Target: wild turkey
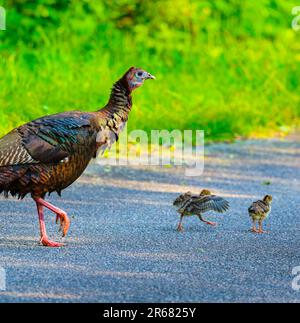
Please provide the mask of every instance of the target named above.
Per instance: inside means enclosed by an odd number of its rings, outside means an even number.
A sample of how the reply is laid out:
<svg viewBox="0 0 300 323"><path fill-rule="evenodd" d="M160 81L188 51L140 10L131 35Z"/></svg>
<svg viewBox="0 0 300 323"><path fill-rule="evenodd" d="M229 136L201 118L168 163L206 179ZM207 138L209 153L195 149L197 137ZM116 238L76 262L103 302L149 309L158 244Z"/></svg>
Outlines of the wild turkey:
<svg viewBox="0 0 300 323"><path fill-rule="evenodd" d="M271 211L272 196L270 195L264 195L266 196L262 199L252 203L250 207L248 209L249 215L252 219L253 225L251 229L252 232L259 233L265 233L265 231L263 231L262 224L263 220L267 218L267 217ZM258 221L259 227L257 230L256 226L256 221Z"/></svg>
<svg viewBox="0 0 300 323"><path fill-rule="evenodd" d="M54 242L48 239L44 222L43 207L47 208L56 214L56 222L60 221L60 227L64 237L67 233L70 225L70 221L66 213L44 200L46 193L51 193L55 191L60 195L61 191L73 183L83 172L92 158L95 158L99 150L104 150L112 145L116 141L128 118L132 105L131 92L142 85L145 80L156 78L149 73L139 68L131 67L113 86L109 100L106 106L99 111L90 113L77 111L68 112L47 116L28 123L13 130L0 140L0 193L4 192L6 198L10 194L22 199L29 193L37 205L41 237L40 243L45 246L56 247L62 246L62 243Z"/></svg>
<svg viewBox="0 0 300 323"><path fill-rule="evenodd" d="M221 197L214 195L213 196L209 190L203 189L199 195L195 195L190 192L187 192L177 197L173 203L174 207L175 206L180 208L176 211L181 214L180 221L177 228L178 231L183 231L182 221L184 216L188 216L197 215L199 219L209 225L216 226L216 223L205 220L202 216L202 213L209 211L215 211L221 213L225 212L229 208L229 204L226 200Z"/></svg>

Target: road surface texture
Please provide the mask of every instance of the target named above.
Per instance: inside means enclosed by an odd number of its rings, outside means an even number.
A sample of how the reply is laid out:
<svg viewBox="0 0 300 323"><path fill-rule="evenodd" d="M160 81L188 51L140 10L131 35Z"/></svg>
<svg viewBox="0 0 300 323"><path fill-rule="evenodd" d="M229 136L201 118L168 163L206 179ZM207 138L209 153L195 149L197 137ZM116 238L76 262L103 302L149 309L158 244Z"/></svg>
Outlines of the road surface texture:
<svg viewBox="0 0 300 323"><path fill-rule="evenodd" d="M206 148L205 173L200 177L184 177L184 170L179 168L121 167L102 167L92 164L83 176L72 186L63 192L63 199L52 194L50 201L67 211L72 222L68 236L64 240L67 245L59 250L38 246L39 226L34 203L28 197L23 201L0 198L0 266L6 271L6 290L0 292L0 302L214 302L300 302L300 292L292 289L292 268L300 265L300 141L296 136L282 140L240 141L233 144L214 144ZM231 208L227 215L211 214L206 217L219 223L215 228L202 223L195 217L185 218L183 234L176 231L178 216L172 206L172 202L178 193L190 190L198 193L204 187L230 200ZM270 234L256 235L248 231L251 224L246 210L253 200L262 198L265 194L270 194L274 197L272 212L265 224ZM48 232L51 238L59 239L53 213L46 212Z"/></svg>

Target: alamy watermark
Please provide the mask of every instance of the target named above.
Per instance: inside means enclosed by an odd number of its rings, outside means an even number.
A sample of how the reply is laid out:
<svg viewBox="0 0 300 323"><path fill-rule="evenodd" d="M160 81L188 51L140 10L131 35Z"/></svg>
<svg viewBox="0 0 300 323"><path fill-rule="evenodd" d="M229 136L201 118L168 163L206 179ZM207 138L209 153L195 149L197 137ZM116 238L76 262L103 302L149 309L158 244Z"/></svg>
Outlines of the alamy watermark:
<svg viewBox="0 0 300 323"><path fill-rule="evenodd" d="M293 16L297 16L292 20L291 26L294 31L299 31L300 29L300 6L296 6L292 9L291 13Z"/></svg>
<svg viewBox="0 0 300 323"><path fill-rule="evenodd" d="M6 12L5 8L0 6L0 31L6 30Z"/></svg>
<svg viewBox="0 0 300 323"><path fill-rule="evenodd" d="M295 276L292 281L292 289L296 291L299 291L300 289L300 266L297 266L292 269L292 275Z"/></svg>
<svg viewBox="0 0 300 323"><path fill-rule="evenodd" d="M115 144L116 137L115 133L107 129L99 132L97 139L99 147L99 153L104 155L105 158L98 158L98 164L105 165L163 166L178 166L185 167L185 176L199 176L203 174L204 166L204 131L200 130L186 130L182 131L177 129L171 131L167 130L153 130L149 133L143 130L139 129L128 132L126 127Z"/></svg>
<svg viewBox="0 0 300 323"><path fill-rule="evenodd" d="M0 267L0 291L5 291L6 289L6 272L4 268L2 267Z"/></svg>

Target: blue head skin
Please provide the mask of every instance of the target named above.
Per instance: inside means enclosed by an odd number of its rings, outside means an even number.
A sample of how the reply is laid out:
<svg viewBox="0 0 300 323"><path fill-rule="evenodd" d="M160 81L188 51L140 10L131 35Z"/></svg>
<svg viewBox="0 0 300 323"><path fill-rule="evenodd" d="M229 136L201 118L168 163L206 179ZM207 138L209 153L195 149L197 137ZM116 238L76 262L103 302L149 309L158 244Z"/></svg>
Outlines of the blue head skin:
<svg viewBox="0 0 300 323"><path fill-rule="evenodd" d="M149 73L140 68L131 67L127 73L126 74L126 78L129 88L130 91L132 91L137 88L141 86L144 82L145 80L150 79L155 79L155 77Z"/></svg>

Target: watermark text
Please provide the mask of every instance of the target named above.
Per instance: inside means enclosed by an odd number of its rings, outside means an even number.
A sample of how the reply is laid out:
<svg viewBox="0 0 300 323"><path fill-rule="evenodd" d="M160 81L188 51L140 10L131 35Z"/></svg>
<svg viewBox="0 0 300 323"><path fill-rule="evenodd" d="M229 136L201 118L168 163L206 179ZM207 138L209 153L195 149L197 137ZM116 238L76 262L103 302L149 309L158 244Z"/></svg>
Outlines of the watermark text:
<svg viewBox="0 0 300 323"><path fill-rule="evenodd" d="M0 291L5 291L6 289L6 272L4 268L2 267L0 267Z"/></svg>
<svg viewBox="0 0 300 323"><path fill-rule="evenodd" d="M147 166L182 166L185 170L185 176L199 176L203 174L204 166L204 131L200 130L186 130L182 131L177 129L171 130L152 130L149 132L139 129L128 132L126 126L120 137L118 142L115 142L116 137L114 132L106 129L98 133L97 141L99 142L99 153L104 155L105 158L99 158L98 163L102 165L118 165Z"/></svg>
<svg viewBox="0 0 300 323"><path fill-rule="evenodd" d="M0 32L2 29L2 31L6 30L6 12L5 8L0 6Z"/></svg>

